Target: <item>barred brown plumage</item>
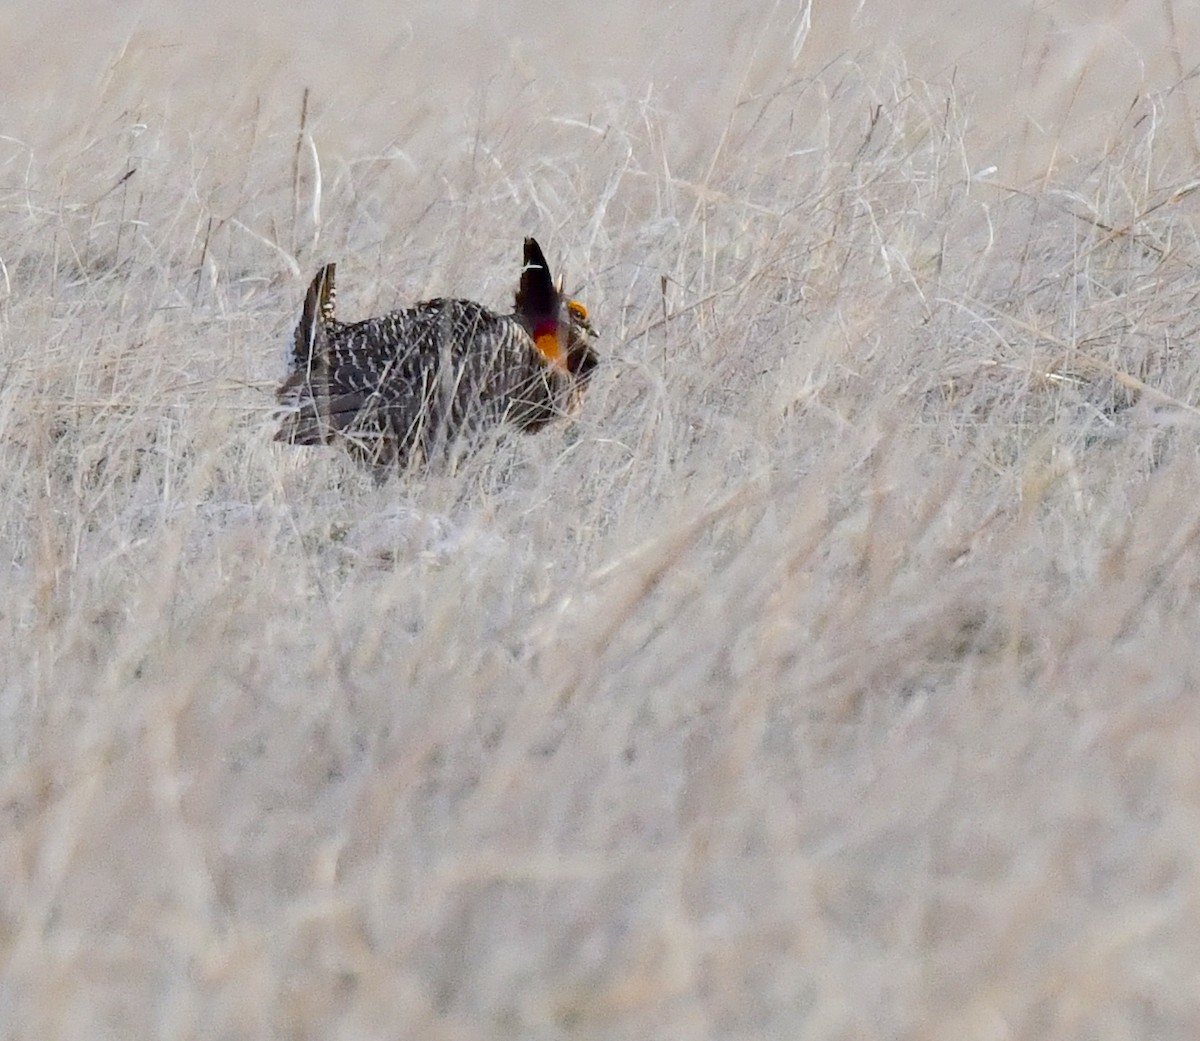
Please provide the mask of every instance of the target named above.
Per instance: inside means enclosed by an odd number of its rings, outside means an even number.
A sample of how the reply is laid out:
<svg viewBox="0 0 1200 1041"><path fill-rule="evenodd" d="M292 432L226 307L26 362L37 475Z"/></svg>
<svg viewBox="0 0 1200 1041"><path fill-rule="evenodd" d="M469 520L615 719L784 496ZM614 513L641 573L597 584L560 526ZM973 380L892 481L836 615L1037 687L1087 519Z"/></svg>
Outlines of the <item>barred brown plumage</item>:
<svg viewBox="0 0 1200 1041"><path fill-rule="evenodd" d="M335 319L335 264L325 265L311 282L294 336L290 373L277 392L287 409L275 440L302 445L343 442L356 458L373 465L401 465L429 459L503 422L528 431L539 429L574 405L598 360L590 342L594 334L583 305L565 296L554 282L539 244L531 237L524 241L524 264L512 314L501 315L469 300L438 298L359 323L342 323Z"/></svg>

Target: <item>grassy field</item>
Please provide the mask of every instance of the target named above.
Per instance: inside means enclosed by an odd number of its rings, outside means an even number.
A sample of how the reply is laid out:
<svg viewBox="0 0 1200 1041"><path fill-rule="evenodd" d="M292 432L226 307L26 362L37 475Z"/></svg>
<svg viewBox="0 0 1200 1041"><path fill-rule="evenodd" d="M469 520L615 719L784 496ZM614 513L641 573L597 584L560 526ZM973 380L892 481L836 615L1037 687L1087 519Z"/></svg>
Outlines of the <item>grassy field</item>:
<svg viewBox="0 0 1200 1041"><path fill-rule="evenodd" d="M933 4L792 6L608 4L451 5L206 3L191 14L109 2L8 0L0 12L0 539L7 565L0 604L0 1037L18 1039L190 1038L697 1041L713 1038L1188 1039L1200 1026L1200 357L1197 122L1200 15L1178 3ZM503 437L454 471L378 484L337 451L273 445L272 395L307 281L322 261L338 260L341 313L356 318L439 293L509 303L525 234L536 234L600 329L603 360L578 418L531 437Z"/></svg>

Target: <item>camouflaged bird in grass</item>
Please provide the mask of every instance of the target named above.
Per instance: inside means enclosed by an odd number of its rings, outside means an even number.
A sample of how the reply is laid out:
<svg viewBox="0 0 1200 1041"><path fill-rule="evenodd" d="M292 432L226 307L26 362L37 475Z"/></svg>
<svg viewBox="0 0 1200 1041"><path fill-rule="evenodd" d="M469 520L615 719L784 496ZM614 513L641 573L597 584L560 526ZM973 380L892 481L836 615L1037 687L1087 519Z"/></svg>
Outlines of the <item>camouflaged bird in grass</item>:
<svg viewBox="0 0 1200 1041"><path fill-rule="evenodd" d="M342 323L335 318L335 264L324 266L311 283L295 333L289 376L278 390L278 399L289 408L275 440L302 445L342 442L361 462L405 467L471 443L471 439L504 423L532 432L573 409L598 359L590 343L594 333L583 304L566 297L555 283L538 242L528 237L524 243L524 264L512 314L502 315L469 300L438 298L359 323Z"/></svg>

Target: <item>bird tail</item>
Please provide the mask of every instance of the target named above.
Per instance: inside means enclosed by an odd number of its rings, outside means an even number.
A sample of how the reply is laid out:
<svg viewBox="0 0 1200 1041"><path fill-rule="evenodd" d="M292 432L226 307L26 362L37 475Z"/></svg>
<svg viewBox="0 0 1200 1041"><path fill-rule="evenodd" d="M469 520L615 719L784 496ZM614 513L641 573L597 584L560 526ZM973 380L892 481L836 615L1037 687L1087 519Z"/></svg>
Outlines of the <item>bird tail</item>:
<svg viewBox="0 0 1200 1041"><path fill-rule="evenodd" d="M275 440L299 445L322 444L330 440L336 425L331 419L330 386L330 329L335 321L335 264L330 263L320 269L308 288L299 322L294 333L292 373L277 390L277 399L290 410L283 417Z"/></svg>

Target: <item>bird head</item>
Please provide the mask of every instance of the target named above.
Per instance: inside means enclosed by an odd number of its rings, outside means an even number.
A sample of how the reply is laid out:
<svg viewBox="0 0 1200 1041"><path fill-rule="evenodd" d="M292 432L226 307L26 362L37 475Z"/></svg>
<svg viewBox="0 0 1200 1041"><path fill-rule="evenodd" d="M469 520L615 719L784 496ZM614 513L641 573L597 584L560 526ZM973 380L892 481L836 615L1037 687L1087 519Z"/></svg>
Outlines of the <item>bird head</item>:
<svg viewBox="0 0 1200 1041"><path fill-rule="evenodd" d="M526 238L524 242L524 263L515 302L515 314L532 338L537 349L547 365L580 380L586 379L599 360L589 341L595 336L586 307L578 301L565 296L560 281L557 285L552 277L543 252L534 238Z"/></svg>

